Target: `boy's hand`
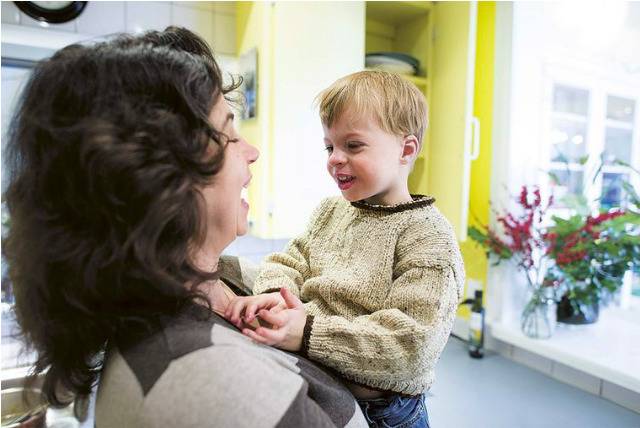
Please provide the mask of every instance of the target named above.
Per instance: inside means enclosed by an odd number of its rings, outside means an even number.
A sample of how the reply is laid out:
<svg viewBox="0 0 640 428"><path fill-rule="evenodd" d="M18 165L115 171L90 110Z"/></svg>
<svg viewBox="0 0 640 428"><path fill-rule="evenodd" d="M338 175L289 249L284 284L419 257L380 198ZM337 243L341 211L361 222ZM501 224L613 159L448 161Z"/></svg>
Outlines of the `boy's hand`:
<svg viewBox="0 0 640 428"><path fill-rule="evenodd" d="M258 316L262 319L271 324L273 328L259 327L254 330L245 327L242 332L249 337L258 342L267 345L290 351L299 351L301 347L302 343L304 329L306 322L306 311L301 301L290 291L286 288L281 288L280 293L286 304L286 308L279 311L274 310L272 311L263 309L259 311Z"/></svg>
<svg viewBox="0 0 640 428"><path fill-rule="evenodd" d="M251 324L256 319L256 312L260 309L273 309L275 312L279 308L285 306L284 300L278 292L274 292L255 296L237 296L229 303L225 311L224 317L241 330L245 324Z"/></svg>

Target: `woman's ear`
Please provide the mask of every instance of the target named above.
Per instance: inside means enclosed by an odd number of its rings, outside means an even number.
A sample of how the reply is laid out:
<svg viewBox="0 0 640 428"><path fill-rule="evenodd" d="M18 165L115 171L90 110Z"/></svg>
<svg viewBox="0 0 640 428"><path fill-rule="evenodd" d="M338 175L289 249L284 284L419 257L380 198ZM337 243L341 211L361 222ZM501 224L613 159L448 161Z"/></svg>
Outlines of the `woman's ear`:
<svg viewBox="0 0 640 428"><path fill-rule="evenodd" d="M413 162L416 158L419 152L420 148L420 144L417 139L414 135L408 135L403 138L402 147L402 155L400 159L402 164L409 164Z"/></svg>

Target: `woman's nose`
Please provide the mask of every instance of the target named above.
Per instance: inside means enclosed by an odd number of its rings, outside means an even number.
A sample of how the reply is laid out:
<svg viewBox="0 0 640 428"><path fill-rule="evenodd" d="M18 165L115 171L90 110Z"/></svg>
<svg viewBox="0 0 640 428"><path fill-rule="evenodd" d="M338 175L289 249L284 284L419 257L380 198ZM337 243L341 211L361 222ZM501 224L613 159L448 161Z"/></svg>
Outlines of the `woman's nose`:
<svg viewBox="0 0 640 428"><path fill-rule="evenodd" d="M260 154L259 151L256 147L245 141L246 148L245 149L246 157L249 163L253 163L254 162L258 159Z"/></svg>

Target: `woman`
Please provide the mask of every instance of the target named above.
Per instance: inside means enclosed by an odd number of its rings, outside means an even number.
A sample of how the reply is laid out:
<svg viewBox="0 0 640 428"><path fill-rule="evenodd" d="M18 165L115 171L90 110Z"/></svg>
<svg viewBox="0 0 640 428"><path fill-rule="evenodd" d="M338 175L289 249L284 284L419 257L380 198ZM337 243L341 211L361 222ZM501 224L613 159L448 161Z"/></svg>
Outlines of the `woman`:
<svg viewBox="0 0 640 428"><path fill-rule="evenodd" d="M233 128L233 115L225 98L235 86L223 87L221 73L206 43L188 30L173 28L136 37L124 37L92 46L73 45L62 50L35 68L13 122L8 149L12 177L5 197L13 224L4 247L16 296L16 313L24 336L39 354L33 372L44 375L43 394L52 405L65 405L75 396L87 396L100 376L96 408L96 427L210 426L366 426L352 396L330 376L302 358L252 343L212 310L221 310L227 302L216 272L220 253L237 236L246 233L248 204L240 197L251 178L249 166L259 155Z"/></svg>

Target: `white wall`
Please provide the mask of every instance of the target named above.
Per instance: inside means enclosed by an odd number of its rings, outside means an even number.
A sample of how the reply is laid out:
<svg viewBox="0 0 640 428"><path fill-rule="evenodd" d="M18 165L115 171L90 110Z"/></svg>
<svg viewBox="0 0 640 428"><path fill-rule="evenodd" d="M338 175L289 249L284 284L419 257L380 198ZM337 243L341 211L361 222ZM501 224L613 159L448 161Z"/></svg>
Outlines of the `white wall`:
<svg viewBox="0 0 640 428"><path fill-rule="evenodd" d="M13 2L2 1L2 24L33 29L43 35L50 34L42 31L49 30L60 33L77 34L82 39L122 32L129 32L133 33L153 29L161 30L170 25L184 26L197 33L210 43L216 54L235 55L236 45L235 6L230 2L116 2L90 1L81 15L74 21L62 24L43 24L20 12ZM41 42L47 44L46 39Z"/></svg>
<svg viewBox="0 0 640 428"><path fill-rule="evenodd" d="M272 176L274 193L270 196L273 212L273 237L280 238L295 236L303 231L313 210L324 197L341 194L326 170L327 155L323 143L323 133L317 110L313 104L314 98L324 89L340 77L364 69L364 2L284 2L276 4L274 19L273 111L274 115L273 141L274 157Z"/></svg>

